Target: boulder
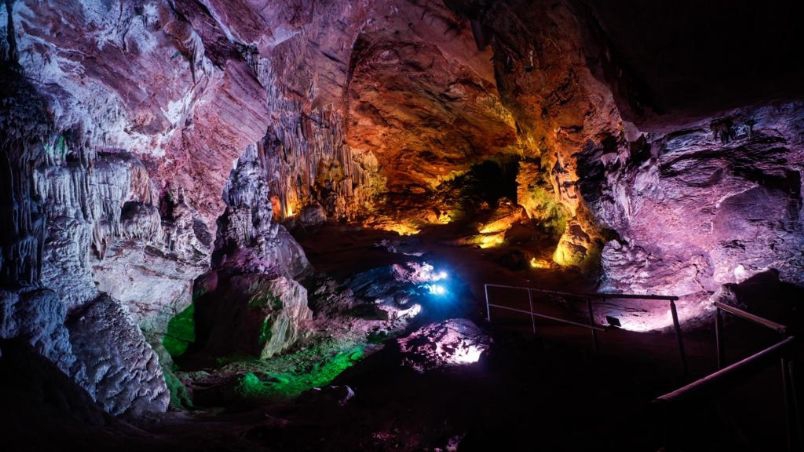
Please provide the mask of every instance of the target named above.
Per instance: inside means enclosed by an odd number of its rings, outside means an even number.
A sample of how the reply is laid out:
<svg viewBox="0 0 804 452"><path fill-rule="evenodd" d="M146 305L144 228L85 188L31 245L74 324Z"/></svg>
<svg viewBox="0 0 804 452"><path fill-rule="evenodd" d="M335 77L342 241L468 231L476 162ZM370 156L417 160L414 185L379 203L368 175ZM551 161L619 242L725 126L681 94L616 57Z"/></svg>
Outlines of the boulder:
<svg viewBox="0 0 804 452"><path fill-rule="evenodd" d="M67 322L73 351L76 357L86 367L86 375L82 385L106 411L114 415L127 415L136 416L151 412L165 412L168 406L170 397L158 358L138 327L133 323L121 303L104 294L71 315Z"/></svg>
<svg viewBox="0 0 804 452"><path fill-rule="evenodd" d="M288 349L304 337L308 323L312 318L312 312L307 305L307 290L297 282L285 276L273 277L262 274L233 274L222 271L211 271L196 282L195 318L196 322L196 341L189 353L200 353L205 356L220 357L242 355L269 358Z"/></svg>
<svg viewBox="0 0 804 452"><path fill-rule="evenodd" d="M491 339L470 320L458 318L429 324L398 340L399 347L403 355L403 364L412 368L419 372L423 372L438 368L476 363L480 359L483 353L487 351L491 344Z"/></svg>

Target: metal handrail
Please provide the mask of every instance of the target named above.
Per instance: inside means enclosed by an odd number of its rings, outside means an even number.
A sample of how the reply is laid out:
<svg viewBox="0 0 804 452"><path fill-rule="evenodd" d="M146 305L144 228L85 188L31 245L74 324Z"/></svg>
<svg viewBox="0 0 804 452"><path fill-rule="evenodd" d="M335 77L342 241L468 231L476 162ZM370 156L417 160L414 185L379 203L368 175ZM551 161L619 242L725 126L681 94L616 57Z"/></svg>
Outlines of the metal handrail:
<svg viewBox="0 0 804 452"><path fill-rule="evenodd" d="M780 334L785 334L787 330L787 326L770 320L748 312L739 308L719 302L714 302L714 306L718 309L724 311L733 315L753 322L773 330Z"/></svg>
<svg viewBox="0 0 804 452"><path fill-rule="evenodd" d="M703 377L677 389L656 398L654 402L665 403L678 402L709 391L714 391L715 385L724 383L724 381L751 370L764 364L768 361L778 357L793 345L795 338L791 336L760 351L726 367Z"/></svg>
<svg viewBox="0 0 804 452"><path fill-rule="evenodd" d="M605 328L597 325L591 325L560 318L547 315L530 311L519 309L506 306L493 304L489 304L489 306L505 310L527 314L529 314L535 317L541 318L571 325L581 327L598 331L605 331Z"/></svg>
<svg viewBox="0 0 804 452"><path fill-rule="evenodd" d="M621 299L635 299L669 301L670 307L684 377L688 372L687 359L682 337L679 319L675 302L679 300L677 296L667 295L643 294L589 293L574 293L534 288L523 286L517 286L489 283L485 283L484 288L486 307L487 321L491 322L491 311L492 307L531 315L532 332L536 334L535 318L541 318L580 327L591 329L594 351L599 350L597 331L607 331L602 327L595 324L592 300ZM586 324L534 312L532 296L532 292L556 295L572 298L579 298L586 301L590 324ZM506 306L490 303L489 298L489 287L527 291L530 309L527 311Z"/></svg>
<svg viewBox="0 0 804 452"><path fill-rule="evenodd" d="M795 341L794 336L788 336L782 340L737 362L716 371L684 386L654 399L655 404L667 410L680 402L688 401L695 398L702 398L724 390L723 386L744 375L767 365L774 359L780 359L787 438L787 447L789 451L794 451L794 431L798 440L799 450L804 449L804 433L802 433L801 416L793 371L793 363L790 357L790 351ZM664 445L669 451L668 444Z"/></svg>
<svg viewBox="0 0 804 452"><path fill-rule="evenodd" d="M592 297L606 299L633 299L656 300L677 301L680 297L669 295L643 294L630 294L608 293L582 292L568 292L534 288L523 286L516 286L491 283L487 283L483 285L487 287L492 287L516 289L528 289L535 292L544 293L567 296L579 298L586 297Z"/></svg>
<svg viewBox="0 0 804 452"><path fill-rule="evenodd" d="M793 364L790 351L796 339L792 336L786 337L780 341L733 364L723 367L724 360L722 311L724 312L765 327L783 335L788 331L786 326L733 306L715 302L715 331L717 366L718 370L682 387L656 398L653 402L661 406L669 407L681 401L696 397L702 397L711 392L715 392L731 380L767 364L773 359L780 358L783 395L784 399L788 450L794 450L793 443L794 430L797 435L800 450L804 448L804 435L801 424L801 416L793 371Z"/></svg>
<svg viewBox="0 0 804 452"><path fill-rule="evenodd" d="M715 331L716 353L716 365L719 370L725 361L725 351L723 333L724 326L721 317L721 312L724 312L773 330L779 334L784 335L787 331L787 326L756 315L736 307L725 304L721 302L713 302L716 309L715 316Z"/></svg>

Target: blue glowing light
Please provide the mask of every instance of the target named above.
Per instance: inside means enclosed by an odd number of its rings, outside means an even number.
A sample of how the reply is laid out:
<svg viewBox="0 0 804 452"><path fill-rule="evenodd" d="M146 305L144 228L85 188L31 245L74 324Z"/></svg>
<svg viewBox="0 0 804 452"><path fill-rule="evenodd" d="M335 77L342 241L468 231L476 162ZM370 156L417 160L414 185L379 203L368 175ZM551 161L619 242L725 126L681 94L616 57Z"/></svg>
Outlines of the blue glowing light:
<svg viewBox="0 0 804 452"><path fill-rule="evenodd" d="M447 291L446 292L446 288L442 285L438 284L431 284L427 286L430 294L435 295L445 295Z"/></svg>

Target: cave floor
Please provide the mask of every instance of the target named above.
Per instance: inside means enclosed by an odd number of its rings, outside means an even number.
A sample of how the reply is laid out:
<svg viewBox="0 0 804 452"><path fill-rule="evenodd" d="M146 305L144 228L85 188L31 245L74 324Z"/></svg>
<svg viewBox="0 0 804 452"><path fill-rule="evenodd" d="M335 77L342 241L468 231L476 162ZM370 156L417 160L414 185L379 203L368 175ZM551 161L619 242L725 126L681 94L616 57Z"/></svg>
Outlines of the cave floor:
<svg viewBox="0 0 804 452"><path fill-rule="evenodd" d="M420 258L450 271L450 277L467 282L461 300L447 308L429 310L411 329L424 322L457 316L468 317L488 330L494 341L490 352L477 364L419 373L400 365L400 352L394 341L341 374L331 384L353 388L355 397L342 406L337 395L324 391L307 393L289 402L244 401L231 406L168 413L155 419L136 421L134 427L112 423L99 430L70 429L64 444L133 450L448 450L459 444L461 450L607 450L628 451L659 450L666 425L650 400L683 384L674 335L658 333L631 333L615 329L600 334L600 353L592 352L589 331L539 322L534 337L528 317L495 314L492 325L484 321L483 282L490 282L579 291L592 289L594 283L571 271L520 269L501 264L510 250L454 246L447 228L401 239L394 234L335 225L296 234L316 270L341 279L360 271L409 259L409 254L427 250ZM686 450L782 450L784 430L777 368L758 373L747 385L765 388L761 391L741 391L739 387L719 404L699 404L676 419L676 432L693 441L684 445ZM685 343L690 361L690 379L714 370L713 331L706 326L685 332ZM773 338L730 324L732 360L759 349ZM394 248L377 246L383 239Z"/></svg>

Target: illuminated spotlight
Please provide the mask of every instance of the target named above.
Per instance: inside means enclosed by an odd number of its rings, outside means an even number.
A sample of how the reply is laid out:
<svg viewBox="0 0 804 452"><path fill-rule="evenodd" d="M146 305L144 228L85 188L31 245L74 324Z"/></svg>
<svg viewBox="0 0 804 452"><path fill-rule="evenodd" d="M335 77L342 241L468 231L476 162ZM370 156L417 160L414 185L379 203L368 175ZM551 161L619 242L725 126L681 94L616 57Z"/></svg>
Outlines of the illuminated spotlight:
<svg viewBox="0 0 804 452"><path fill-rule="evenodd" d="M467 347L462 349L458 349L455 353L453 360L456 364L470 364L478 362L482 354L485 350L485 347L480 347L473 345Z"/></svg>
<svg viewBox="0 0 804 452"><path fill-rule="evenodd" d="M445 271L441 271L439 272L434 274L430 277L431 281L436 281L443 280L448 278L448 273Z"/></svg>
<svg viewBox="0 0 804 452"><path fill-rule="evenodd" d="M427 286L428 288L429 293L433 295L437 295L441 296L446 294L446 289L443 285L437 284L432 284Z"/></svg>

